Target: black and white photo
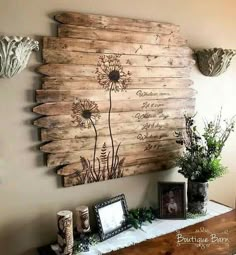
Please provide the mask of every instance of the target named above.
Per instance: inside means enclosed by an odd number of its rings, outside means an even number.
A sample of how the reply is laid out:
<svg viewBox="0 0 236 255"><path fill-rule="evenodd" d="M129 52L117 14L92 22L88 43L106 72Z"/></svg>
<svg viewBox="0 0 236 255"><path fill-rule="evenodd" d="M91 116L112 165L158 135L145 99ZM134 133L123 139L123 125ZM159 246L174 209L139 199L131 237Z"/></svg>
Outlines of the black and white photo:
<svg viewBox="0 0 236 255"><path fill-rule="evenodd" d="M159 182L158 185L158 196L159 212L159 216L160 218L179 219L185 219L186 217L186 208L185 187L185 183L183 182Z"/></svg>

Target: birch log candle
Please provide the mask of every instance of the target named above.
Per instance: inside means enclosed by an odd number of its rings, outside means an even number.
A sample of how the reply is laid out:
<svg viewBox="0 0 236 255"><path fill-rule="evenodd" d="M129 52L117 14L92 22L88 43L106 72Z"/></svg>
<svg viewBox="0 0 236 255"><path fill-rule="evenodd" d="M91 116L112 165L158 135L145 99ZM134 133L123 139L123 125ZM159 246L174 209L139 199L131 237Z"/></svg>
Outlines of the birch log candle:
<svg viewBox="0 0 236 255"><path fill-rule="evenodd" d="M59 251L61 255L72 255L73 251L73 245L74 241L73 236L73 225L72 212L70 211L60 211L57 213L57 217L58 233L57 235L58 239Z"/></svg>
<svg viewBox="0 0 236 255"><path fill-rule="evenodd" d="M76 225L78 233L86 233L90 231L89 213L89 211L88 206L80 206L76 208Z"/></svg>

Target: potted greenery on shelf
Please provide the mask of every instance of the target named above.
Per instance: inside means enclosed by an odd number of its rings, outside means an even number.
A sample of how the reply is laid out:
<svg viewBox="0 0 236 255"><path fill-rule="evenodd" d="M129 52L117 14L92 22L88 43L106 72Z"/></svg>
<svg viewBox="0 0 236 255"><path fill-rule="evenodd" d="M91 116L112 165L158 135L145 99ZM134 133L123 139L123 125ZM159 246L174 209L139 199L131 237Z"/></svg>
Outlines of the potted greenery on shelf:
<svg viewBox="0 0 236 255"><path fill-rule="evenodd" d="M207 122L206 121L202 136L198 131L194 121L195 116L189 116L185 115L185 128L183 132L176 132L177 142L185 147L183 154L177 159L177 166L180 168L178 172L188 179L188 189L187 193L188 201L188 211L191 213L199 213L203 214L207 212L208 190L208 181L211 181L218 177L222 176L226 172L226 167L222 165L221 158L221 153L224 146L232 131L234 131L234 120L226 121L225 120L222 128L221 111L215 120L216 121Z"/></svg>

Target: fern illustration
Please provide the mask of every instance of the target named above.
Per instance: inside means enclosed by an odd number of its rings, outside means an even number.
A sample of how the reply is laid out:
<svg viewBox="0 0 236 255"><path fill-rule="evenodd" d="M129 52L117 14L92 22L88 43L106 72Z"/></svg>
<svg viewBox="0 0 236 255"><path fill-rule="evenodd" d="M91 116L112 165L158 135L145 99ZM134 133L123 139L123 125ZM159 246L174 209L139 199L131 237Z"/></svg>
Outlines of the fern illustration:
<svg viewBox="0 0 236 255"><path fill-rule="evenodd" d="M102 165L106 165L107 159L107 152L106 143L104 142L102 147L101 150L100 158Z"/></svg>
<svg viewBox="0 0 236 255"><path fill-rule="evenodd" d="M107 164L108 159L107 158L107 150L106 143L104 142L102 147L101 149L100 158L102 170L102 180L106 180L106 176Z"/></svg>

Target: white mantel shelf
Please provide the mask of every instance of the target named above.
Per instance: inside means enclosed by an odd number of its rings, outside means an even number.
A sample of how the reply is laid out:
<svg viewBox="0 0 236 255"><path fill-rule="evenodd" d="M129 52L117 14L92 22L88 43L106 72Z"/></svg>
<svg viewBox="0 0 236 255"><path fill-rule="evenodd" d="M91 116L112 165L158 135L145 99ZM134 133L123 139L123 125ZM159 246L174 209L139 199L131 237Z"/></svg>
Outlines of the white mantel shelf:
<svg viewBox="0 0 236 255"><path fill-rule="evenodd" d="M151 224L146 222L142 227L142 229L137 229L131 228L109 239L90 247L90 251L88 252L77 253L76 255L99 255L103 254L126 247L150 239L166 234L167 234L194 224L201 222L214 217L228 212L232 210L232 208L228 207L212 201L209 201L207 215L199 217L195 219L177 220L170 220L158 219L154 220ZM51 247L55 252L55 253L59 255L58 250L58 245L52 245Z"/></svg>

